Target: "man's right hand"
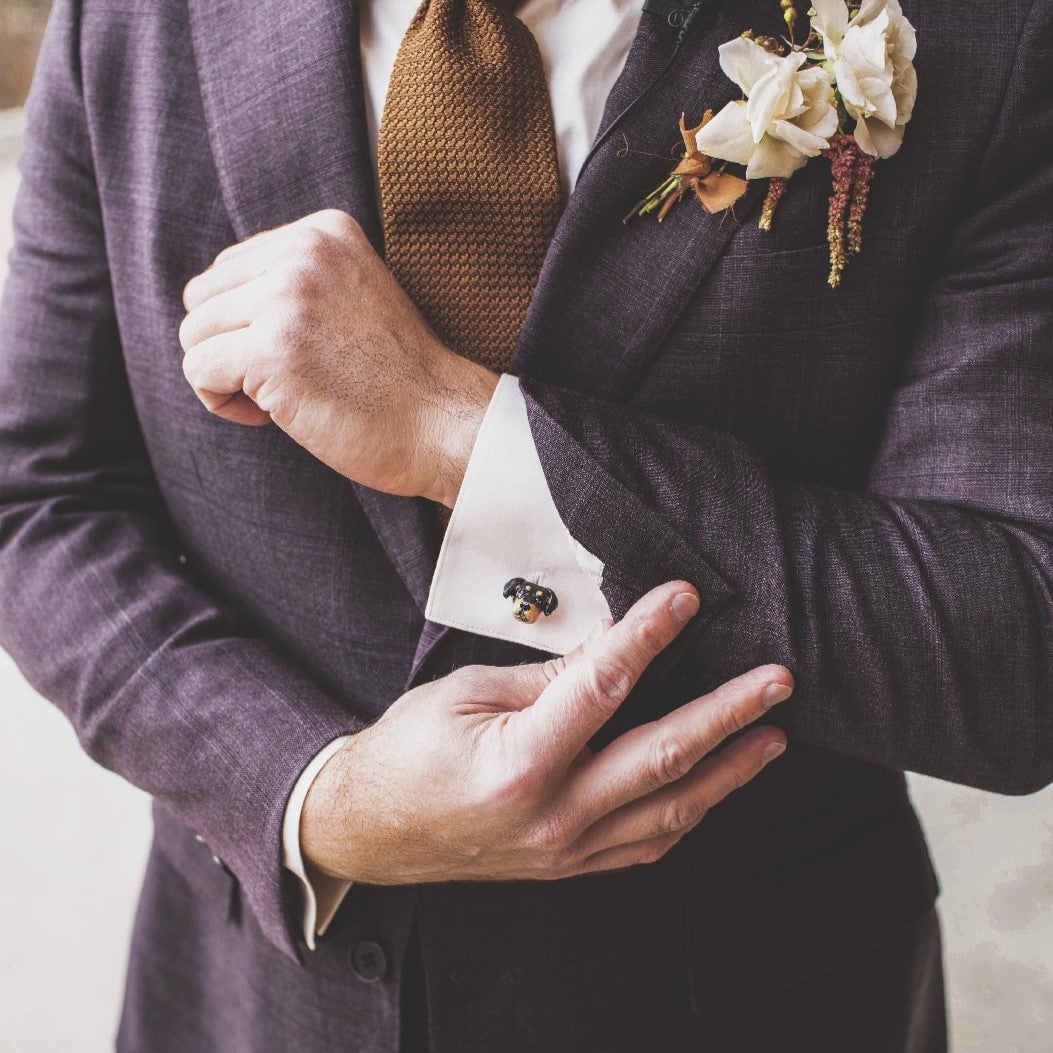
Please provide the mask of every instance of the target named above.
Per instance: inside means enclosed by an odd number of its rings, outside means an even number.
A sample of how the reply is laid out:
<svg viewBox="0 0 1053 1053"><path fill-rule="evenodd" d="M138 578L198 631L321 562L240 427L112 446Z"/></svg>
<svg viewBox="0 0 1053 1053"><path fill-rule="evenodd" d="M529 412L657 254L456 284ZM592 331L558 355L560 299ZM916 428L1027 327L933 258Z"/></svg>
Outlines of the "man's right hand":
<svg viewBox="0 0 1053 1053"><path fill-rule="evenodd" d="M553 879L655 861L692 829L713 805L750 780L785 747L785 735L776 727L755 727L715 754L715 747L791 694L793 676L779 664L759 667L654 722L634 728L595 754L586 744L617 709L651 661L673 641L698 608L698 593L685 582L672 582L650 591L617 623L562 660L510 667L470 666L405 693L375 723L355 734L314 779L301 816L301 845L308 864L331 876L375 885L462 880Z"/></svg>

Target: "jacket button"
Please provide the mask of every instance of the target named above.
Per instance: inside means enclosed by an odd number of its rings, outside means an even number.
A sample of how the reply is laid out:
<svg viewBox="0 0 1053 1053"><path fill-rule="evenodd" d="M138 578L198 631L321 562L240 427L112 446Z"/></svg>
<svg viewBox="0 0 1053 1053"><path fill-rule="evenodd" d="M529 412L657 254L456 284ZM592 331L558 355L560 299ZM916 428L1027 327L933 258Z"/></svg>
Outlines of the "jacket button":
<svg viewBox="0 0 1053 1053"><path fill-rule="evenodd" d="M378 943L366 939L355 943L352 947L350 953L351 968L356 977L365 983L374 983L379 981L385 974L387 970L387 959L384 950Z"/></svg>

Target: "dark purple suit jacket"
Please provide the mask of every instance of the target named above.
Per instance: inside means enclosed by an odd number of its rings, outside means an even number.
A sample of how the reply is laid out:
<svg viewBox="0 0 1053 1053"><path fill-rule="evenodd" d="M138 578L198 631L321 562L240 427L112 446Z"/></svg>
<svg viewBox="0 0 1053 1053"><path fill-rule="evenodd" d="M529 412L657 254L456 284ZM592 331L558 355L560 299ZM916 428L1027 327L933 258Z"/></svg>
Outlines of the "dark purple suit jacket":
<svg viewBox="0 0 1053 1053"><path fill-rule="evenodd" d="M274 428L247 430L207 415L182 377L178 332L183 284L228 244L326 206L349 210L380 247L352 0L56 0L31 94L10 274L0 312L0 639L36 687L68 713L87 752L154 795L157 832L138 918L119 1047L128 1050L392 1050L397 1042L400 981L411 924L419 933L433 1050L767 1049L765 1018L785 1048L902 1050L922 965L911 949L876 979L858 972L929 912L937 887L900 772L905 768L1012 794L1034 791L1053 778L1053 280L1049 4L905 2L918 31L920 96L900 154L878 165L861 253L836 292L825 286L828 165L815 160L792 179L771 234L756 230L758 189L721 218L686 201L662 224L620 218L665 172L679 114L723 105L736 91L717 66L716 46L745 29L779 30L774 0L728 2L624 127L593 159L565 209L514 357L544 469L567 528L606 564L603 587L616 614L658 581L686 577L701 589L702 612L596 743L760 662L786 662L798 687L779 715L792 741L786 756L717 810L659 864L570 881L354 888L315 954L303 952L291 882L279 864L280 819L294 780L324 742L377 717L406 687L469 662L513 663L537 654L426 623L422 611L438 545L426 504L374 493L332 474ZM604 118L618 112L668 59L676 31L647 12ZM874 1043L822 1033L831 991ZM373 984L363 981L362 939L384 952Z"/></svg>

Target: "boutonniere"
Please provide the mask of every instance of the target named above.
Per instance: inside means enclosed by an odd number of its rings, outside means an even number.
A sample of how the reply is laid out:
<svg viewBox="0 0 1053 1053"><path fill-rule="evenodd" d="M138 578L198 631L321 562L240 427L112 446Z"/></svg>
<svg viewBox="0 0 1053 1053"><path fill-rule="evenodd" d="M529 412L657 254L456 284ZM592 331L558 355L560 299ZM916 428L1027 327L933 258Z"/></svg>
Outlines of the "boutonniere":
<svg viewBox="0 0 1053 1053"><path fill-rule="evenodd" d="M686 153L663 183L642 200L631 214L645 215L656 210L660 221L690 189L710 212L728 207L745 192L748 180L770 180L758 225L769 231L788 179L812 157L822 156L831 163L831 183L827 233L830 258L829 285L836 288L850 256L861 251L862 223L875 161L897 153L916 99L917 81L913 63L916 47L915 31L896 0L813 0L806 37L797 43L795 29L800 17L792 0L780 0L790 37L756 36L750 31L718 48L721 69L741 88L744 98L728 104L714 116L709 112L695 129L680 122ZM744 166L744 180L729 171L729 165Z"/></svg>

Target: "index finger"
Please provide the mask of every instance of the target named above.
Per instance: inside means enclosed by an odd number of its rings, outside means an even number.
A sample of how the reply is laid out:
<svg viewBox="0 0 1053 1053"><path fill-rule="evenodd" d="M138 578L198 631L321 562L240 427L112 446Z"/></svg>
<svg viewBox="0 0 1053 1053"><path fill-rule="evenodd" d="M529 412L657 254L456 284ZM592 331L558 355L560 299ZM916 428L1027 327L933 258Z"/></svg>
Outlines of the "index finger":
<svg viewBox="0 0 1053 1053"><path fill-rule="evenodd" d="M254 250L279 236L285 235L301 228L315 228L338 236L346 233L349 226L357 228L357 222L349 214L334 208L323 208L278 226L260 231L226 247L218 253L214 259L213 264L235 257L247 251Z"/></svg>
<svg viewBox="0 0 1053 1053"><path fill-rule="evenodd" d="M651 662L672 643L699 608L699 596L693 586L683 581L673 581L655 588L638 600L622 619L603 634L586 642L580 657L561 672L540 694L534 704L521 712L526 745L548 767L568 767L588 741L618 709Z"/></svg>

